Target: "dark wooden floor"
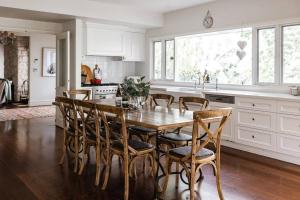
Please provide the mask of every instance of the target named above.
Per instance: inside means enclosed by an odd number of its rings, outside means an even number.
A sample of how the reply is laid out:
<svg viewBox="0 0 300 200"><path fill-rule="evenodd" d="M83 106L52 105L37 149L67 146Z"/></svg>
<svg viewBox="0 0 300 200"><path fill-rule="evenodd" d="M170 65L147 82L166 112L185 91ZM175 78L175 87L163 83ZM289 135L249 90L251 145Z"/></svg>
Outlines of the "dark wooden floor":
<svg viewBox="0 0 300 200"><path fill-rule="evenodd" d="M0 123L0 199L7 200L14 199L19 200L43 199L47 200L60 199L122 199L123 190L121 174L117 160L115 159L112 174L113 174L106 191L102 191L93 185L94 180L95 168L94 161L92 160L82 176L75 175L69 167L71 163L67 163L62 167L57 164L61 153L61 143L62 137L60 129L55 127L53 118L45 118L43 119L37 119L3 122ZM264 164L263 157L258 157L259 162L255 162L255 156L249 154L241 153L235 155L234 151L222 154L222 179L224 196L228 200L248 200L252 199L259 200L300 200L300 170L298 166L290 165L283 163L266 159L268 164ZM153 199L153 177L144 175L139 172L139 177L136 182L132 182L130 191L131 199L140 199L147 200ZM215 183L215 178L210 167L204 168L204 179L198 186L198 190L202 200L211 200L218 199ZM188 194L187 187L182 183L177 191L174 186L174 176L170 181L166 197L169 199L187 199ZM286 171L283 168L284 166L288 166ZM270 162L275 163L275 167Z"/></svg>

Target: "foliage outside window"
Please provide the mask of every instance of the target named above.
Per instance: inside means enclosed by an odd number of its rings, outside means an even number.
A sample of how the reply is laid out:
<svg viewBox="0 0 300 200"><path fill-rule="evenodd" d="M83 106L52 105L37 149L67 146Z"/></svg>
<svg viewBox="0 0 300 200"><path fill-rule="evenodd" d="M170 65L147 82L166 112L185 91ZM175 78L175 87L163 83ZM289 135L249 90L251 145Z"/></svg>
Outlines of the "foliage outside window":
<svg viewBox="0 0 300 200"><path fill-rule="evenodd" d="M258 30L258 61L259 79L258 81L262 83L274 83L275 81L275 28L269 28L265 29L262 29Z"/></svg>
<svg viewBox="0 0 300 200"><path fill-rule="evenodd" d="M296 26L284 26L282 32L283 38L283 83L300 83L300 25Z"/></svg>
<svg viewBox="0 0 300 200"><path fill-rule="evenodd" d="M212 77L217 77L219 82L225 84L252 84L252 29L246 29L242 32L239 28L238 30L225 31L207 34L203 34L192 36L176 38L176 52L175 81L180 82L190 82L198 79L199 75L203 74L206 69ZM240 60L237 55L238 48L237 44L239 40L247 41L247 45L245 49L246 55L244 58Z"/></svg>

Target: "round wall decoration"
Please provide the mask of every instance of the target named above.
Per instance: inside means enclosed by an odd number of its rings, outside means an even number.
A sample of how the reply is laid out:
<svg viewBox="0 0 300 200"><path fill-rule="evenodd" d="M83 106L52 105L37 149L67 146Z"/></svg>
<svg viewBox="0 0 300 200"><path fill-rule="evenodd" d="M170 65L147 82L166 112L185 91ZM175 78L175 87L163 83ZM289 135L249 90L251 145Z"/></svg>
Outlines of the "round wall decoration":
<svg viewBox="0 0 300 200"><path fill-rule="evenodd" d="M208 11L203 21L203 26L208 29L209 28L211 28L213 26L214 20L212 16L211 15L210 11Z"/></svg>

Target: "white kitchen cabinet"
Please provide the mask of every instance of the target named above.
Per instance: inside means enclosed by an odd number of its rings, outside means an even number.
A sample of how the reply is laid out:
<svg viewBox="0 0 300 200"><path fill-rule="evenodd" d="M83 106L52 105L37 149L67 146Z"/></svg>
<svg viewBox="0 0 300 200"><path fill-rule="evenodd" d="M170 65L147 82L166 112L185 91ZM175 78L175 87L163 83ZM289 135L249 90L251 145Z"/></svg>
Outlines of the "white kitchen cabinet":
<svg viewBox="0 0 300 200"><path fill-rule="evenodd" d="M279 103L278 101L277 108L279 113L287 114L300 115L300 103L292 102L280 101Z"/></svg>
<svg viewBox="0 0 300 200"><path fill-rule="evenodd" d="M290 115L286 115L280 114L279 113L277 122L278 128L279 133L283 133L298 136L300 136L300 116Z"/></svg>
<svg viewBox="0 0 300 200"><path fill-rule="evenodd" d="M236 132L237 134L236 142L254 147L263 148L261 149L275 150L276 148L276 135L272 133L265 131L264 131L257 129L241 127L238 127Z"/></svg>
<svg viewBox="0 0 300 200"><path fill-rule="evenodd" d="M279 153L288 154L293 156L297 156L300 157L300 138L298 137L286 135L281 135L283 134L279 135L278 134L277 141L277 150Z"/></svg>
<svg viewBox="0 0 300 200"><path fill-rule="evenodd" d="M124 61L137 61L141 62L145 60L145 36L143 33L139 33L127 32L125 38L125 52Z"/></svg>
<svg viewBox="0 0 300 200"><path fill-rule="evenodd" d="M263 112L246 110L238 109L237 112L237 124L240 125L249 127L265 129L270 130L275 130L276 128L276 118L274 113L267 112Z"/></svg>
<svg viewBox="0 0 300 200"><path fill-rule="evenodd" d="M236 100L237 107L245 109L256 110L263 111L276 112L276 103L275 101L263 99L253 98L237 97Z"/></svg>
<svg viewBox="0 0 300 200"><path fill-rule="evenodd" d="M101 28L95 27L91 27L87 26L86 31L86 55L109 56L124 56L125 54L125 35L123 31L118 30Z"/></svg>
<svg viewBox="0 0 300 200"><path fill-rule="evenodd" d="M234 125L235 111L233 108L232 113L229 119L226 123L223 129L221 137L224 140L230 141L234 141ZM220 104L222 103L216 104L218 103L212 103L211 107L210 105L209 108L210 109L218 109L228 107L230 106L226 104ZM219 124L219 122L217 123L212 123L210 129L213 131L215 131L217 128ZM225 106L220 106L220 105L224 105Z"/></svg>

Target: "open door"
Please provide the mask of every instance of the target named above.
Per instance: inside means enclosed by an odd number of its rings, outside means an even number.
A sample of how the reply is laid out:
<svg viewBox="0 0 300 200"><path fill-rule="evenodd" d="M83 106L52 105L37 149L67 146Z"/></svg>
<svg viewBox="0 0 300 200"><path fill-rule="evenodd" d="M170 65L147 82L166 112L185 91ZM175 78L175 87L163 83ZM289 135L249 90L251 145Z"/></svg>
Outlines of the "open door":
<svg viewBox="0 0 300 200"><path fill-rule="evenodd" d="M61 96L63 95L63 91L71 89L70 88L70 32L68 31L58 34L56 38L56 96ZM62 127L63 125L63 121L61 113L57 107L56 112L56 119L55 121L57 126Z"/></svg>

